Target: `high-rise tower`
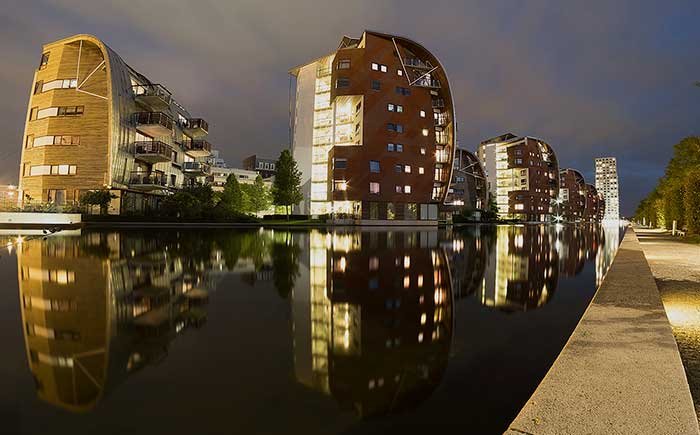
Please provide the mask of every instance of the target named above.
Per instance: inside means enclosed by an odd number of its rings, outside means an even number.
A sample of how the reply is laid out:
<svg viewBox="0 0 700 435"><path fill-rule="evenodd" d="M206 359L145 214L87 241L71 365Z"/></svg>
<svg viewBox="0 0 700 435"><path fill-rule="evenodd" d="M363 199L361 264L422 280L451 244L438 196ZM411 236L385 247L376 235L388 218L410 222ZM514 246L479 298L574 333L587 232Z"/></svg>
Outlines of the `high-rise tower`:
<svg viewBox="0 0 700 435"><path fill-rule="evenodd" d="M595 158L595 186L598 192L603 195L605 202L605 211L604 220L615 220L619 219L619 187L617 169L616 158L612 157Z"/></svg>

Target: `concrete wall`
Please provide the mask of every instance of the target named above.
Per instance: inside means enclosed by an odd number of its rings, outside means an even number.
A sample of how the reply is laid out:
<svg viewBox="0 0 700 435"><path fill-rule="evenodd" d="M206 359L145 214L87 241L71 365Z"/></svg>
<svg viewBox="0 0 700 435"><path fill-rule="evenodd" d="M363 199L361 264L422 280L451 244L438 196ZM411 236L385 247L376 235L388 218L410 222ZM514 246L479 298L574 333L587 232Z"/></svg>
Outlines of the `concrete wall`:
<svg viewBox="0 0 700 435"><path fill-rule="evenodd" d="M57 213L24 213L0 212L0 226L5 225L72 225L81 223L81 214Z"/></svg>

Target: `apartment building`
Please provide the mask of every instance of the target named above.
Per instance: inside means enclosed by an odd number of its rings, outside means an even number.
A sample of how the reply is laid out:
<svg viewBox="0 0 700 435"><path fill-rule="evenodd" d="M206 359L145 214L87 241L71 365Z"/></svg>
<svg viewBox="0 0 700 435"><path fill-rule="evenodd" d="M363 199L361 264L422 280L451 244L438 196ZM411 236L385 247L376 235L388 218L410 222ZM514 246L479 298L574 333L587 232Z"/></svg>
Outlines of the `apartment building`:
<svg viewBox="0 0 700 435"><path fill-rule="evenodd" d="M586 200L587 189L583 175L575 169L568 168L561 171L559 175L560 182L559 195L555 208L559 221L573 222L577 222L583 219L587 201Z"/></svg>
<svg viewBox="0 0 700 435"><path fill-rule="evenodd" d="M296 79L295 109L293 121L293 154L302 173L302 186L305 199L299 206L300 212L314 215L329 214L347 215L367 223L400 220L418 223L433 223L437 221L438 207L446 198L452 173L456 129L453 102L445 70L436 57L421 45L407 38L369 31L365 31L360 38L344 37L334 52L289 70Z"/></svg>
<svg viewBox="0 0 700 435"><path fill-rule="evenodd" d="M598 191L594 185L586 183L586 206L584 212L583 219L588 222L599 222L604 219L606 207L606 202L603 196Z"/></svg>
<svg viewBox="0 0 700 435"><path fill-rule="evenodd" d="M553 206L559 195L559 168L556 155L552 147L541 139L525 136L516 136L512 132L480 142L478 156L484 166L489 194L495 196L500 218L543 222L551 220L554 213Z"/></svg>
<svg viewBox="0 0 700 435"><path fill-rule="evenodd" d="M455 210L467 209L470 210L481 210L488 207L488 190L486 186L486 178L484 170L479 160L474 153L462 148L457 148L453 164L452 177L445 203L450 209Z"/></svg>
<svg viewBox="0 0 700 435"><path fill-rule="evenodd" d="M207 161L212 145L207 141L208 125L204 119L193 117L164 86L152 81L128 65L118 54L96 37L82 34L73 36L44 45L39 64L35 72L26 117L20 172L19 191L23 204L50 203L60 206L76 202L83 191L107 188L117 197L111 204L110 213L141 211L156 207L163 195L185 186L205 182L211 171Z"/></svg>
<svg viewBox="0 0 700 435"><path fill-rule="evenodd" d="M598 192L604 197L605 203L605 212L604 219L609 220L619 220L619 182L618 178L616 158L612 157L595 158L595 185Z"/></svg>
<svg viewBox="0 0 700 435"><path fill-rule="evenodd" d="M244 159L242 163L242 168L246 170L255 171L259 173L263 178L269 178L275 175L276 171L276 160L268 158L262 158L256 155L252 155Z"/></svg>

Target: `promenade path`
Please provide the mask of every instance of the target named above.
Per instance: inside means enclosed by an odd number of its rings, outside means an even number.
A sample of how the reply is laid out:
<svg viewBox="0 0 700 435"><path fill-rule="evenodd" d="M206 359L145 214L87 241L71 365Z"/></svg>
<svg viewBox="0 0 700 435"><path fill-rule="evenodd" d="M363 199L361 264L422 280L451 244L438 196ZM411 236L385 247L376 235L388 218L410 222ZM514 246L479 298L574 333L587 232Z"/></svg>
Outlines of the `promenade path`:
<svg viewBox="0 0 700 435"><path fill-rule="evenodd" d="M636 232L660 292L662 300L676 339L686 372L697 414L700 415L700 245L680 242L664 230L652 230L636 228Z"/></svg>
<svg viewBox="0 0 700 435"><path fill-rule="evenodd" d="M658 435L699 434L698 423L681 359L653 277L635 233L631 230L627 230L614 261L596 295L561 353L535 392L506 431L506 435L585 434L653 434Z"/></svg>

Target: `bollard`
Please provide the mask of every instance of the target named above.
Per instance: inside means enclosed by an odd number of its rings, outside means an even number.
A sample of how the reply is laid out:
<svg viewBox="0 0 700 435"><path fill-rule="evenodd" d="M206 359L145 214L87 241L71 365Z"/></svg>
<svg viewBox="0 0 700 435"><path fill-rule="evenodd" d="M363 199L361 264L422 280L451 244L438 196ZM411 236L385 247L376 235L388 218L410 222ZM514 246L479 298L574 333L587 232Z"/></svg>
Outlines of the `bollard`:
<svg viewBox="0 0 700 435"><path fill-rule="evenodd" d="M677 227L677 221L675 220L673 220L672 225L672 235L674 236L676 235Z"/></svg>

